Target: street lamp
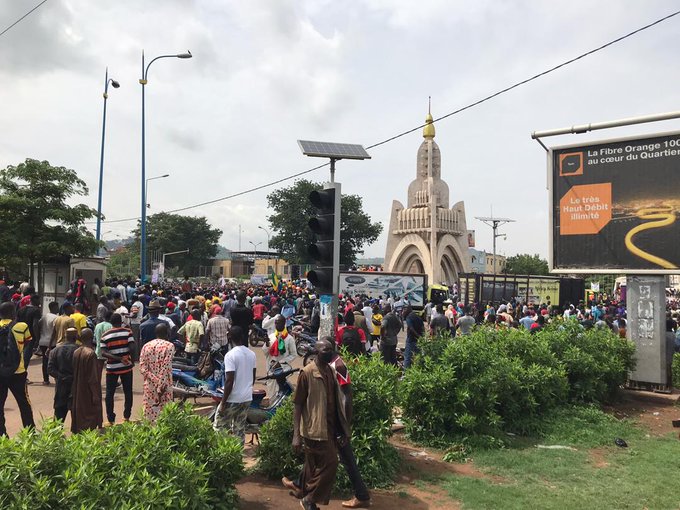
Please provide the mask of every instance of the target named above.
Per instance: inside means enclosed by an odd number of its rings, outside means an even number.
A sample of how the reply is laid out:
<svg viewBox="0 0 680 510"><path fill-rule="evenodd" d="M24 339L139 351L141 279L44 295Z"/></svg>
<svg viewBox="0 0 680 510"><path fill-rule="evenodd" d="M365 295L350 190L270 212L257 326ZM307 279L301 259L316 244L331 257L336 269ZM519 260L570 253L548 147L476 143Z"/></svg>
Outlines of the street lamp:
<svg viewBox="0 0 680 510"><path fill-rule="evenodd" d="M149 181L155 180L158 179L165 178L169 177L169 174L165 174L163 175L154 177L146 179L146 185L145 183L146 189L145 193L148 195L148 185ZM148 203L146 204L147 208L150 208L150 204Z"/></svg>
<svg viewBox="0 0 680 510"><path fill-rule="evenodd" d="M270 231L261 226L257 227L262 230L266 233L267 237L267 271L269 271L270 255ZM275 273L276 275L276 270Z"/></svg>
<svg viewBox="0 0 680 510"><path fill-rule="evenodd" d="M142 284L146 282L146 211L147 207L146 196L145 151L145 87L148 82L147 78L149 68L153 62L162 58L176 58L185 59L192 58L192 54L188 50L186 53L167 55L162 55L154 58L145 66L144 52L142 52L142 78L138 81L142 86L142 156L141 183L142 187L141 200L141 233L140 231L141 265L140 277Z"/></svg>
<svg viewBox="0 0 680 510"><path fill-rule="evenodd" d="M108 66L105 73L105 85L103 95L104 101L103 112L102 135L101 147L100 164L99 184L97 217L96 232L96 240L99 241L101 237L101 225L102 203L104 158L105 138L106 118L108 91L108 87L110 83L114 88L119 88L120 84L116 80L108 78Z"/></svg>

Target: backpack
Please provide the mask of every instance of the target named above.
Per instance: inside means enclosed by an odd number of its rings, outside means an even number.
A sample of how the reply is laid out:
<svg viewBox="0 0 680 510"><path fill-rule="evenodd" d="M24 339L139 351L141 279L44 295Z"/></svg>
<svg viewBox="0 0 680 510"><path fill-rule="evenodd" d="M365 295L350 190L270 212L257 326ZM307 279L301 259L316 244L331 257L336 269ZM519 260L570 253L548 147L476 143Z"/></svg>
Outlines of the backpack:
<svg viewBox="0 0 680 510"><path fill-rule="evenodd" d="M21 357L16 340L13 334L12 329L15 325L17 321L13 321L6 326L0 328L0 377L8 377L14 374L20 365Z"/></svg>
<svg viewBox="0 0 680 510"><path fill-rule="evenodd" d="M345 327L343 331L341 341L341 345L348 346L361 343L360 335L356 329L352 329Z"/></svg>

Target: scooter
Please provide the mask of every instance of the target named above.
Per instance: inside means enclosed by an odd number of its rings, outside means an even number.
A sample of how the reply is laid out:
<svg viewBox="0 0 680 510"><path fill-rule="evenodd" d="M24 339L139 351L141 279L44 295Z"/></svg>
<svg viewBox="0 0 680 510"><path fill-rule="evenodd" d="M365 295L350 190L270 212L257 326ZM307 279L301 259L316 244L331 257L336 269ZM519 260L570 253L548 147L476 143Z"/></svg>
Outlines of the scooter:
<svg viewBox="0 0 680 510"><path fill-rule="evenodd" d="M224 346L214 345L210 352L213 369L211 373L204 377L199 377L197 365L189 364L187 359L181 360L173 360L172 379L173 377L173 396L184 402L187 398L212 397L216 397L221 398L221 393L216 392L218 388L222 389L224 382L224 356L228 350L228 346Z"/></svg>
<svg viewBox="0 0 680 510"><path fill-rule="evenodd" d="M302 357L305 357L309 352L313 350L317 341L317 336L312 335L308 326L305 322L294 319L293 322L294 325L290 332L294 336L296 344L297 354Z"/></svg>
<svg viewBox="0 0 680 510"><path fill-rule="evenodd" d="M288 382L287 378L294 373L300 371L300 369L292 369L289 364L284 363L268 371L268 375L256 379L259 381L276 380L278 384L278 390L276 395L270 402L268 406L263 407L262 402L266 395L266 391L259 389L254 390L250 407L248 410L247 418L246 433L252 434L251 440L249 444L254 444L255 439L259 440L259 432L262 425L263 425L273 417L277 410L292 394L294 390L293 386ZM223 392L222 387L219 387L216 392L220 397L212 397L217 403L207 418L213 421L218 408Z"/></svg>
<svg viewBox="0 0 680 510"><path fill-rule="evenodd" d="M265 329L253 324L250 330L249 335L249 344L253 347L257 347L265 343L268 339L268 335Z"/></svg>

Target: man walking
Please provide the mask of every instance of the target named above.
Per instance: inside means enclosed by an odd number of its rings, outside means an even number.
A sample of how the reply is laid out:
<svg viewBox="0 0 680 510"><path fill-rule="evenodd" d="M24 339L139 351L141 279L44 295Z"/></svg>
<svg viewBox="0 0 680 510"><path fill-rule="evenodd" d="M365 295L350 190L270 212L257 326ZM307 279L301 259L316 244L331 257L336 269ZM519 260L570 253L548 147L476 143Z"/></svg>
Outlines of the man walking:
<svg viewBox="0 0 680 510"><path fill-rule="evenodd" d="M246 338L245 333L241 327L233 326L229 334L229 339L234 347L224 357L224 370L225 374L223 395L216 414L213 426L216 431L227 428L236 436L240 438L242 445L245 441L245 432L248 409L252 400L252 394L256 373L256 358L255 353L245 346Z"/></svg>
<svg viewBox="0 0 680 510"><path fill-rule="evenodd" d="M93 340L94 335L91 329L86 328L81 331L80 338L82 345L76 349L73 355L73 385L72 389L71 432L77 433L83 430L94 430L102 427L102 401L101 378L97 356L94 349Z"/></svg>
<svg viewBox="0 0 680 510"><path fill-rule="evenodd" d="M370 495L359 471L350 441L348 437L335 443L338 450L339 459L345 468L353 488L354 496L351 500L342 502L342 506L346 508L369 508L371 504ZM342 403L345 409L345 415L349 425L352 420L352 402L351 379L345 361L334 351L334 356L329 365L333 371L341 391ZM291 490L291 494L301 498L302 492L300 479L293 481L285 477L281 480L285 487ZM326 337L326 340L332 341L331 337Z"/></svg>
<svg viewBox="0 0 680 510"><path fill-rule="evenodd" d="M163 407L172 400L173 395L172 386L172 361L175 351L174 345L169 339L169 328L167 324L158 324L156 328L156 339L146 343L140 352L140 372L143 378L144 391L143 389L144 417L151 422L155 423Z"/></svg>
<svg viewBox="0 0 680 510"><path fill-rule="evenodd" d="M404 308L404 314L407 332L406 337L406 346L404 354L404 369L410 368L412 361L413 355L419 351L417 340L424 334L424 323L421 317L415 313L410 305L406 305Z"/></svg>
<svg viewBox="0 0 680 510"><path fill-rule="evenodd" d="M476 323L474 318L472 316L472 312L469 304L465 309L465 315L457 320L457 327L461 335L470 335L472 330Z"/></svg>
<svg viewBox="0 0 680 510"><path fill-rule="evenodd" d="M350 436L345 407L342 403L336 377L329 364L334 359L334 349L332 343L325 338L316 343L318 353L314 362L307 365L300 373L294 398L295 409L292 447L299 452L304 448L304 465L300 483L303 497L300 503L305 510L317 509L317 503L328 505L335 480L338 462L336 440L340 443L347 441Z"/></svg>
<svg viewBox="0 0 680 510"><path fill-rule="evenodd" d="M106 427L115 424L114 397L119 378L122 384L125 398L124 403L124 421L129 421L131 416L133 399L132 388L132 376L133 362L131 357L134 341L131 330L123 327L121 314L113 313L110 322L113 327L104 333L101 341L102 345L101 354L106 360L106 390L105 403L107 419Z"/></svg>
<svg viewBox="0 0 680 510"><path fill-rule="evenodd" d="M397 315L391 310L391 307L388 303L385 307L381 328L381 334L380 349L383 360L386 364L396 365L397 362L396 357L397 337L403 326L401 321Z"/></svg>
<svg viewBox="0 0 680 510"><path fill-rule="evenodd" d="M149 318L140 325L140 336L139 353L146 342L150 341L156 338L156 326L159 324L167 324L164 320L159 317L161 310L160 302L154 298L147 307Z"/></svg>
<svg viewBox="0 0 680 510"><path fill-rule="evenodd" d="M55 347L50 353L48 364L48 371L50 375L55 378L54 410L56 419L64 421L68 412L72 406L73 362L73 356L75 351L78 347L76 343L78 332L76 328L68 328L66 332L66 337L65 342Z"/></svg>
<svg viewBox="0 0 680 510"><path fill-rule="evenodd" d="M24 362L23 352L27 345L30 345L31 335L27 324L15 321L15 304L9 301L0 305L0 435L7 435L5 423L4 407L9 391L14 396L20 411L23 427L34 427L33 413L27 390L27 374Z"/></svg>
<svg viewBox="0 0 680 510"><path fill-rule="evenodd" d="M59 304L55 301L51 301L48 306L48 313L42 316L39 322L39 347L42 358L42 365L43 385L50 385L48 367L49 355L51 347L51 342L54 330L54 325L58 315Z"/></svg>

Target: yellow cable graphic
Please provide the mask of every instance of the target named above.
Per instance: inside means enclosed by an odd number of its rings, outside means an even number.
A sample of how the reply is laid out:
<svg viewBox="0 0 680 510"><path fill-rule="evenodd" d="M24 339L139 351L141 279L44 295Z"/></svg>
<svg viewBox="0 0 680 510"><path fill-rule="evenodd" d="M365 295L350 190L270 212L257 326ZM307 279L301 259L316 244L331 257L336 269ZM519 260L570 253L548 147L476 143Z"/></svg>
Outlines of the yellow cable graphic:
<svg viewBox="0 0 680 510"><path fill-rule="evenodd" d="M651 254L642 250L633 244L632 240L635 235L641 231L669 226L675 222L676 216L672 207L656 207L654 208L648 208L640 209L637 213L637 217L644 220L658 220L648 222L637 226L631 229L625 236L625 247L632 253L643 259L660 266L665 269L678 269L676 265L664 259Z"/></svg>

